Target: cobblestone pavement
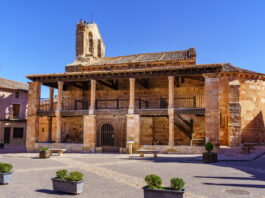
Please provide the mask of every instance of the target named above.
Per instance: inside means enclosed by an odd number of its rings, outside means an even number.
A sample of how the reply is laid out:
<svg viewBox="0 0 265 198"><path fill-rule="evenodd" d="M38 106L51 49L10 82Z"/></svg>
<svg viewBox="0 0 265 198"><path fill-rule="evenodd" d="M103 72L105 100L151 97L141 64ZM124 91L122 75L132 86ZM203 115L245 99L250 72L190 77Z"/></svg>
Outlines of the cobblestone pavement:
<svg viewBox="0 0 265 198"><path fill-rule="evenodd" d="M74 197L99 198L143 198L143 193L141 188L145 185L143 178L148 174L152 173L161 176L164 185L169 185L170 178L175 177L182 177L186 183L186 189L185 198L242 198L246 197L255 198L265 198L265 157L264 155L255 160L249 161L222 161L215 164L204 164L198 160L198 155L161 155L155 160L149 154L144 158L119 154L65 154L61 157L55 156L49 159L39 159L37 153L21 153L19 154L0 154L0 162L6 162L14 165L14 173L10 184L0 186L0 198L8 198L65 197L73 197L70 195L64 195L53 191L52 187L51 178L55 176L55 172L59 169L67 169L70 171L80 171L84 173L85 183L83 193Z"/></svg>

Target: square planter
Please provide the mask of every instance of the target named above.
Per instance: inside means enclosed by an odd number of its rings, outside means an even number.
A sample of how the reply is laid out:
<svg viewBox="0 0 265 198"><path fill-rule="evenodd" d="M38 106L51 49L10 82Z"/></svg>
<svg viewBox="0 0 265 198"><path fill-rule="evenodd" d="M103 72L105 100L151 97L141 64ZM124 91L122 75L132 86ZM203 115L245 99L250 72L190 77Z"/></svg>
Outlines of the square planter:
<svg viewBox="0 0 265 198"><path fill-rule="evenodd" d="M51 155L51 151L49 150L45 151L40 151L39 153L39 157L42 158L49 158Z"/></svg>
<svg viewBox="0 0 265 198"><path fill-rule="evenodd" d="M12 174L11 172L7 173L0 173L0 184L6 184L10 183Z"/></svg>
<svg viewBox="0 0 265 198"><path fill-rule="evenodd" d="M143 188L144 192L144 198L184 198L184 194L185 192L184 188L182 191L169 190L165 189L152 189L145 187Z"/></svg>
<svg viewBox="0 0 265 198"><path fill-rule="evenodd" d="M217 158L217 153L213 152L204 152L203 155L203 162L206 163L216 163L218 161Z"/></svg>
<svg viewBox="0 0 265 198"><path fill-rule="evenodd" d="M75 194L75 195L83 192L83 188L84 180L83 180L76 182L69 181L65 180L61 180L54 178L52 178L53 185L53 189L58 192L62 192L71 194Z"/></svg>

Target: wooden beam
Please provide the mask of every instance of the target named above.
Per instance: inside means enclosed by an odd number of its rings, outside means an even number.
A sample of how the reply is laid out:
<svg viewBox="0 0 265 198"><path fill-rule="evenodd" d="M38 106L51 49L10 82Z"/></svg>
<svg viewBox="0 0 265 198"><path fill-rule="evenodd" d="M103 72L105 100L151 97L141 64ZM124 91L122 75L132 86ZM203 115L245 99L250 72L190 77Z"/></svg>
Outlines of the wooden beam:
<svg viewBox="0 0 265 198"><path fill-rule="evenodd" d="M118 80L108 80L102 81L104 80L98 80L99 83L105 86L115 90L118 90Z"/></svg>
<svg viewBox="0 0 265 198"><path fill-rule="evenodd" d="M149 83L148 79L144 78L142 79L136 79L136 82L142 86L143 88L148 89L149 89Z"/></svg>

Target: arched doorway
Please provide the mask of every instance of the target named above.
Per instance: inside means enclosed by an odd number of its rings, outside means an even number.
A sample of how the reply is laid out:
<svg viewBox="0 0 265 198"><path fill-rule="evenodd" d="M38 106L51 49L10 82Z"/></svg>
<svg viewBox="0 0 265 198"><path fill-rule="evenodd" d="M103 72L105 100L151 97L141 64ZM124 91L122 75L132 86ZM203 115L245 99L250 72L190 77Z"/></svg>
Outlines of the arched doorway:
<svg viewBox="0 0 265 198"><path fill-rule="evenodd" d="M102 147L107 146L114 146L114 130L112 125L107 123L106 123L101 126L100 137L100 144Z"/></svg>
<svg viewBox="0 0 265 198"><path fill-rule="evenodd" d="M98 137L98 146L101 147L102 147L102 152L109 153L119 152L119 147L117 146L117 142L115 140L115 133L114 128L111 124L107 123L105 123L99 128Z"/></svg>

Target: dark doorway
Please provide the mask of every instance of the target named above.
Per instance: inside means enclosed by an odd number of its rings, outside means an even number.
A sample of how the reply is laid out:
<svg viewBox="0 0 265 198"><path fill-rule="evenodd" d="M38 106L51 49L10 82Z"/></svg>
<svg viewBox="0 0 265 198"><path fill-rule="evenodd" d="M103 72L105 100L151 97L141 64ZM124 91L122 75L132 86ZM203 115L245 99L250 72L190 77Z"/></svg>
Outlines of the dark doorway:
<svg viewBox="0 0 265 198"><path fill-rule="evenodd" d="M114 130L111 124L105 123L107 124L102 125L101 130L101 146L114 146Z"/></svg>
<svg viewBox="0 0 265 198"><path fill-rule="evenodd" d="M5 127L4 130L4 143L6 144L10 144L10 136L11 128L9 127Z"/></svg>
<svg viewBox="0 0 265 198"><path fill-rule="evenodd" d="M113 146L115 145L114 136L114 129L112 125L107 123L102 125L100 133L100 145L102 148L102 152L117 152L119 151L119 147Z"/></svg>

